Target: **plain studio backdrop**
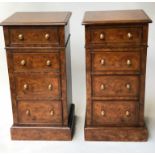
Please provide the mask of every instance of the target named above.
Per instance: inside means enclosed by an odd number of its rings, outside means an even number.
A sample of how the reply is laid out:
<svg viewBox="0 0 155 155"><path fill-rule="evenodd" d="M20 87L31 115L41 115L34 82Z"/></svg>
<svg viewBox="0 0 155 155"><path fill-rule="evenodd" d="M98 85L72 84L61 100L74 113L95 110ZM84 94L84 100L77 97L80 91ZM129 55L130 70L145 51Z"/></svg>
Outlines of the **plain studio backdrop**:
<svg viewBox="0 0 155 155"><path fill-rule="evenodd" d="M15 12L26 12L30 11L34 12L43 11L71 11L72 14L70 22L71 44L71 54L72 76L72 80L73 102L76 107L76 113L77 117L76 128L73 140L68 142L60 141L11 141L10 136L10 128L13 122L12 117L12 112L10 96L9 84L5 51L4 48L4 40L2 28L1 26L0 31L0 152L155 152L155 103L154 105L155 97L155 87L154 83L155 75L155 23L150 24L149 31L147 64L146 81L145 104L145 113L146 121L149 132L149 137L148 142L92 142L84 141L84 123L85 117L86 97L85 66L85 52L84 45L85 41L84 32L84 28L81 24L83 17L85 11L96 10L116 10L139 9L143 9L154 22L155 20L155 3L0 3L0 21L6 18Z"/></svg>

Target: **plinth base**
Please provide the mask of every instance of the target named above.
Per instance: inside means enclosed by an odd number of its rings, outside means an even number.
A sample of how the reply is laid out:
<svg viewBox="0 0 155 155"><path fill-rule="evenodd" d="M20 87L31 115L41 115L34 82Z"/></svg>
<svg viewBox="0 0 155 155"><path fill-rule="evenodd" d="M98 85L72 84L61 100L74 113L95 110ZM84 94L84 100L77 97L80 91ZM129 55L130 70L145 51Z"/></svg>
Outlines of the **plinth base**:
<svg viewBox="0 0 155 155"><path fill-rule="evenodd" d="M147 141L148 136L148 132L146 126L142 127L86 127L85 125L85 140L92 141Z"/></svg>

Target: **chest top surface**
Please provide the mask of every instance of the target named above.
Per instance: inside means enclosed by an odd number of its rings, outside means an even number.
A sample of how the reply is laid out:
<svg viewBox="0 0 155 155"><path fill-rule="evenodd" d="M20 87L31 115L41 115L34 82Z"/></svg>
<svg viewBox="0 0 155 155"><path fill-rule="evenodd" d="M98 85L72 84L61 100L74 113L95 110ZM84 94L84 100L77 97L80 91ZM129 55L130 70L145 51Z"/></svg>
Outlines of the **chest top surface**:
<svg viewBox="0 0 155 155"><path fill-rule="evenodd" d="M11 16L9 17L0 24L5 26L9 25L7 26L16 25L66 25L68 22L71 15L71 12L17 12L15 13Z"/></svg>
<svg viewBox="0 0 155 155"><path fill-rule="evenodd" d="M102 25L107 24L121 24L138 23L149 23L153 22L151 20L143 10L118 10L116 11L89 11L85 13L84 18L82 24L85 25L102 24Z"/></svg>

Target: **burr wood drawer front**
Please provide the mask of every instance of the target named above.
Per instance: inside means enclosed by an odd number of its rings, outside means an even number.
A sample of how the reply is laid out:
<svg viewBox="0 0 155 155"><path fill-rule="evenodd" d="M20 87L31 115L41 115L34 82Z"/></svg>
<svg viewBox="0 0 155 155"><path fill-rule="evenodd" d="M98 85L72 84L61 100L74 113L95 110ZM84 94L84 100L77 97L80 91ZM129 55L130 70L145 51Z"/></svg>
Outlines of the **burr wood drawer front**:
<svg viewBox="0 0 155 155"><path fill-rule="evenodd" d="M92 70L95 71L115 71L113 72L120 71L133 71L140 72L140 52L134 52L130 51L132 52L96 52L92 53Z"/></svg>
<svg viewBox="0 0 155 155"><path fill-rule="evenodd" d="M109 98L114 97L130 97L130 98L134 97L134 98L139 96L139 76L130 75L118 75L120 76L114 75L104 75L106 76L100 75L96 75L92 76L92 93L93 97L105 97Z"/></svg>
<svg viewBox="0 0 155 155"><path fill-rule="evenodd" d="M88 43L97 44L115 43L130 43L134 44L137 43L141 43L142 37L142 28L140 27L108 27L100 26L93 28L93 27L89 29L91 31L86 33L90 33L90 40L89 38Z"/></svg>
<svg viewBox="0 0 155 155"><path fill-rule="evenodd" d="M36 124L34 123L39 124L45 123L48 124L61 124L62 122L62 109L61 102L59 101L49 101L45 100L37 101L27 101L23 100L25 101L19 101L18 104L18 119L19 123L24 124L32 124L30 123Z"/></svg>
<svg viewBox="0 0 155 155"><path fill-rule="evenodd" d="M14 71L19 72L29 71L34 72L44 72L42 71L48 72L52 71L55 72L59 72L60 68L60 63L59 52L56 52L52 53L14 53L13 56Z"/></svg>
<svg viewBox="0 0 155 155"><path fill-rule="evenodd" d="M23 26L19 27L13 27L9 28L9 41L11 46L20 46L18 47L29 46L35 47L38 46L50 46L50 47L59 45L59 34L58 27L50 26L52 27L44 26L46 27L34 26Z"/></svg>
<svg viewBox="0 0 155 155"><path fill-rule="evenodd" d="M137 110L138 104L137 102L129 101L94 101L93 104L93 124L96 125L114 125L118 126L121 125L132 125L136 123L137 121Z"/></svg>
<svg viewBox="0 0 155 155"><path fill-rule="evenodd" d="M40 74L36 73L38 74L24 74L16 75L15 78L15 83L17 98L28 99L38 99L43 98L56 99L60 99L61 95L60 77L58 75L46 74Z"/></svg>

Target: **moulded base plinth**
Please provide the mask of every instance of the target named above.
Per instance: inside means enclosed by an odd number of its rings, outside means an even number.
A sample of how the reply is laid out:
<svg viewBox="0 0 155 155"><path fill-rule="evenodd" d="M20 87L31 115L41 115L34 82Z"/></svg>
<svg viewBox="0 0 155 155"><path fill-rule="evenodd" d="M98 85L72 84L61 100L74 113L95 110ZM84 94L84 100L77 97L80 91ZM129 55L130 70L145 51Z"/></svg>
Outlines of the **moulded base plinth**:
<svg viewBox="0 0 155 155"><path fill-rule="evenodd" d="M89 127L85 126L85 140L92 141L147 141L148 137L148 132L146 126L142 127Z"/></svg>

